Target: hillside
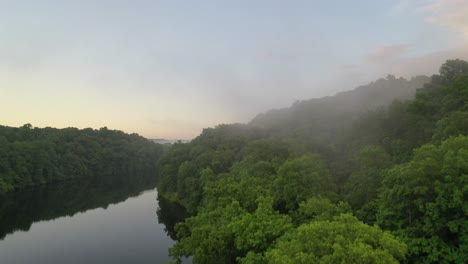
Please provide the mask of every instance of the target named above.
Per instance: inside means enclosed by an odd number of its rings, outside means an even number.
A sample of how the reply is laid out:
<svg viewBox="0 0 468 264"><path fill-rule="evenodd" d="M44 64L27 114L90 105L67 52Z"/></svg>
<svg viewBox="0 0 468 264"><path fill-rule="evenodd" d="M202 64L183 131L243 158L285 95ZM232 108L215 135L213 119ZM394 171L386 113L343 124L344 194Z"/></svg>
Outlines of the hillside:
<svg viewBox="0 0 468 264"><path fill-rule="evenodd" d="M163 152L162 146L152 142L136 134L129 134L116 130L110 130L106 127L96 130L90 128L84 129L70 128L58 129L49 127L43 128L32 127L30 123L18 128L5 126L0 126L0 193L56 182L73 180L96 179L100 182L115 182L127 180L137 181L146 176L156 178L157 174L156 162Z"/></svg>
<svg viewBox="0 0 468 264"><path fill-rule="evenodd" d="M169 251L176 261L185 256L193 256L193 263L339 263L463 263L468 257L466 250L468 225L466 206L468 179L468 62L456 59L448 61L440 67L440 74L430 77L419 77L409 80L388 78L335 96L299 102L289 108L277 110L258 116L249 124L226 124L204 130L202 134L187 144L175 143L159 162L161 180L158 186L158 194L185 207L192 216L175 226L178 241Z"/></svg>
<svg viewBox="0 0 468 264"><path fill-rule="evenodd" d="M338 136L342 136L358 117L370 110L374 110L380 107L387 106L395 100L410 100L414 98L417 89L429 82L431 78L426 76L420 76L414 77L409 80L402 78L397 78L390 75L385 79L380 79L367 85L361 86L349 91L341 92L335 95L317 99L312 99L296 102L291 107L280 109L276 109L257 115L249 124L254 127L264 128L268 130L274 135L298 135L329 141Z"/></svg>

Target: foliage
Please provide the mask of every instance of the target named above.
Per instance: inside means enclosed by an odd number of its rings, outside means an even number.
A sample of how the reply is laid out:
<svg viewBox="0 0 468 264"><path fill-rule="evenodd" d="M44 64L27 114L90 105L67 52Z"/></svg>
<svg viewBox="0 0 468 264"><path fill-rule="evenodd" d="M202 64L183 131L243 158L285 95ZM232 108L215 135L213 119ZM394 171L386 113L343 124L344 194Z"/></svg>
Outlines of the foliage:
<svg viewBox="0 0 468 264"><path fill-rule="evenodd" d="M194 263L387 263L404 262L407 251L409 263L461 263L468 258L466 193L467 187L468 62L460 60L448 60L440 69L440 73L429 78L421 76L408 80L391 76L362 87L330 97L297 102L288 108L273 110L257 116L247 125L222 125L206 130L189 144L175 144L159 162L161 173L160 194L183 205L193 216L178 224L176 229L179 240L170 252L174 258L191 255Z"/></svg>
<svg viewBox="0 0 468 264"><path fill-rule="evenodd" d="M351 213L351 207L346 203L341 201L336 204L332 203L330 200L319 196L316 196L311 198L306 201L300 203L300 206L297 212L292 215L297 226L298 225L307 223L313 220L318 221L332 220L334 216L347 213Z"/></svg>
<svg viewBox="0 0 468 264"><path fill-rule="evenodd" d="M308 224L303 225L279 239L276 245L271 249L265 253L267 263L292 263L390 263L399 263L399 260L403 260L406 252L406 245L396 239L388 233L375 226L369 226L361 222L351 215L347 214L343 214L335 217L330 221L314 221Z"/></svg>
<svg viewBox="0 0 468 264"><path fill-rule="evenodd" d="M248 252L261 253L265 251L275 239L283 235L288 230L292 228L291 219L289 216L280 214L272 209L273 201L271 197L263 198L265 197L260 197L257 199L258 207L253 213L246 213L237 221L232 222L231 226L236 236L235 241L236 248L244 252Z"/></svg>
<svg viewBox="0 0 468 264"><path fill-rule="evenodd" d="M170 253L173 257L178 258L182 256L193 256L193 263L234 263L236 258L239 254L235 246L235 235L230 225L233 222L238 221L239 217L245 213L237 201L233 201L225 207L218 207L214 210L200 212L197 216L187 218L185 222L176 225L176 230L180 240L174 247L170 249Z"/></svg>
<svg viewBox="0 0 468 264"><path fill-rule="evenodd" d="M381 184L382 178L381 172L392 165L391 157L380 147L372 146L367 146L360 150L356 155L353 163L353 171L345 187L346 193L345 199L356 209L360 209L366 204L376 198Z"/></svg>
<svg viewBox="0 0 468 264"><path fill-rule="evenodd" d="M404 237L410 247L410 252L415 262L428 263L438 263L445 262L460 263L468 258L468 236L466 230L468 230L468 209L466 205L468 188L468 136L459 136L445 141L439 146L428 144L416 150L413 159L408 163L397 166L388 171L384 183L384 189L381 195L379 209L377 216L378 223L383 227L392 230Z"/></svg>
<svg viewBox="0 0 468 264"><path fill-rule="evenodd" d="M433 142L439 142L452 136L464 135L468 135L468 112L457 111L450 114L446 117L442 119L437 122L437 127L432 138Z"/></svg>
<svg viewBox="0 0 468 264"><path fill-rule="evenodd" d="M278 170L278 175L273 184L273 191L275 195L275 202L282 211L294 210L298 208L300 202L304 201L313 196L318 195L329 195L335 191L335 187L329 171L324 163L318 155L314 155L308 154L285 162Z"/></svg>
<svg viewBox="0 0 468 264"><path fill-rule="evenodd" d="M95 178L101 181L106 181L110 179L114 181L120 181L132 178L136 180L141 177L147 175L157 176L156 161L162 154L162 149L160 145L151 142L135 134L126 134L120 131L109 130L105 127L98 130L88 129L81 130L74 128L57 129L49 128L33 128L29 123L19 128L0 126L0 193L23 188L52 182L83 178Z"/></svg>
<svg viewBox="0 0 468 264"><path fill-rule="evenodd" d="M259 254L265 251L275 239L281 236L287 231L292 228L291 219L286 215L281 215L271 207L273 202L272 197L265 197L261 196L256 200L257 206L256 210L250 213L241 208L240 203L234 200L228 205L224 207L218 207L214 210L205 210L196 216L186 219L185 223L181 223L177 227L180 240L171 250L171 254L176 257L179 257L192 255L194 263L230 263L237 260L243 262L250 258L251 254ZM250 253L249 257L245 256Z"/></svg>

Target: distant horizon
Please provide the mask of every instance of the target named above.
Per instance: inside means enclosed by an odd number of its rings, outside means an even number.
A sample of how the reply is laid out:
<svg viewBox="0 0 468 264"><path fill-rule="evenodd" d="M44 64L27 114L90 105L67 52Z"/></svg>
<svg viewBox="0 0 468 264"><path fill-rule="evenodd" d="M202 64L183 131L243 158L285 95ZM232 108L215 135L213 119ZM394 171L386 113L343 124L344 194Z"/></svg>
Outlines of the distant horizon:
<svg viewBox="0 0 468 264"><path fill-rule="evenodd" d="M75 2L53 0L37 1L25 0L21 1L0 1L0 113L0 123L10 126L20 126L28 122L38 127L70 127L98 129L105 126L130 133L137 133L147 138L190 139L200 135L202 129L225 123L246 123L257 115L271 109L288 107L296 101L333 95L368 83L391 74L398 78L437 73L438 67L448 59L468 59L468 0L388 0L378 1L362 0L350 2L336 1L316 2L301 0L285 1L217 1L189 2L176 0L146 1L135 3L111 0Z"/></svg>
<svg viewBox="0 0 468 264"><path fill-rule="evenodd" d="M47 126L49 125L43 126L36 126L30 122L25 123L20 125L14 125L11 127L20 127L27 124L31 124L34 127L40 128L44 128L48 127L60 129L70 128L85 129L90 128L96 130L106 127L110 130L118 130L130 134L135 133L147 139L152 140L158 140L179 141L177 140L184 141L190 141L192 140L201 134L203 129L208 128L212 128L218 125L225 124L235 124L233 123L222 123L216 124L210 127L203 127L200 133L191 138L173 138L149 137L136 132L127 131L115 128L110 127L105 125L98 127L93 127L85 126L81 127L73 126L57 127ZM343 92L352 91L356 89L370 84L380 79L384 79L389 76L388 76L378 78L367 83L356 86L348 90L339 91L331 95L324 95L326 96L307 98L299 99L296 101L305 101L313 99L320 99L328 97L332 97L337 95ZM260 114L265 113L271 110L286 108L290 107L296 102L291 102L291 104L287 106L267 109L265 111L257 113L250 119L245 122L236 122L234 123L246 124L250 122L254 117ZM406 80L410 80L419 76L423 76L432 77L427 75L416 75L406 78L401 76L397 78L402 78ZM5 124L0 124L1 125Z"/></svg>
<svg viewBox="0 0 468 264"><path fill-rule="evenodd" d="M157 138L145 137L145 136L135 132L124 131L124 130L113 128L105 125L100 127L89 127L83 126L85 127L69 126L64 127L44 126L37 126L29 122L19 125L12 125L0 124L0 126L19 128L23 127L25 125L30 124L33 128L37 128L42 129L47 128L60 129L75 128L81 130L85 129L89 129L98 130L105 127L110 130L121 131L127 134L137 134L149 140L157 140L178 141L189 141L193 139L175 138Z"/></svg>

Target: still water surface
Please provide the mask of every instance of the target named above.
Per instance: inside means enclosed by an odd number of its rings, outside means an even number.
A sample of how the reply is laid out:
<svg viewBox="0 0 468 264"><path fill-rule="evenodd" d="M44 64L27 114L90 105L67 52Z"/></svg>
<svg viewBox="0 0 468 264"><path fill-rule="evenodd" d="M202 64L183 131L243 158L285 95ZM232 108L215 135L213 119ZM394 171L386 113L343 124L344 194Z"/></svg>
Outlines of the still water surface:
<svg viewBox="0 0 468 264"><path fill-rule="evenodd" d="M0 197L0 264L30 263L164 263L170 260L167 249L175 243L165 232L165 225L158 223L158 217L156 213L158 206L156 189L143 191L130 187L111 189L107 186L102 188L88 188L84 186L77 187L72 184L49 187L38 190L29 190L7 196Z"/></svg>

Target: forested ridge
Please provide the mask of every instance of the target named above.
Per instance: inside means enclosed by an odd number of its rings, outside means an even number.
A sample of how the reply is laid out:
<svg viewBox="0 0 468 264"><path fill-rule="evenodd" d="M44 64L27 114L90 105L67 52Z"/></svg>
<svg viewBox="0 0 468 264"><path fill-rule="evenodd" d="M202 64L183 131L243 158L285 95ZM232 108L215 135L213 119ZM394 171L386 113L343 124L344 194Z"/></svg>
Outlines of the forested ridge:
<svg viewBox="0 0 468 264"><path fill-rule="evenodd" d="M415 96L409 91L384 99L372 95L372 89L360 88L359 92L349 92L334 97L298 102L290 108L272 111L258 116L249 124L222 125L204 130L202 134L189 143L177 143L159 160L160 180L157 190L161 196L184 206L192 216L175 226L178 242L169 250L175 261L185 256L193 256L193 263L463 263L468 259L468 208L466 203L468 188L468 62L456 59L448 61L440 67L440 73L429 78L419 77L408 81L391 77L380 80L370 86L404 90L414 88ZM355 102L353 107L343 107L343 102Z"/></svg>
<svg viewBox="0 0 468 264"><path fill-rule="evenodd" d="M112 183L127 181L140 181L150 175L155 178L157 171L157 162L163 151L162 146L146 139L136 134L126 134L122 131L110 130L105 127L98 130L89 128L85 129L69 128L59 129L47 127L39 128L27 124L19 128L0 126L0 194L5 192L48 183L75 179L84 180L94 179L96 183L108 182Z"/></svg>
<svg viewBox="0 0 468 264"><path fill-rule="evenodd" d="M335 95L322 98L298 101L288 108L276 109L257 115L249 124L256 127L261 127L278 136L283 135L290 135L294 134L309 141L318 140L322 141L336 142L346 135L348 127L352 125L359 117L359 115L371 110L375 110L390 104L395 100L406 100L415 98L416 90L431 80L426 76L417 76L407 80L401 77L397 78L389 74L385 79L381 78L367 85L361 86L349 91L341 92Z"/></svg>

